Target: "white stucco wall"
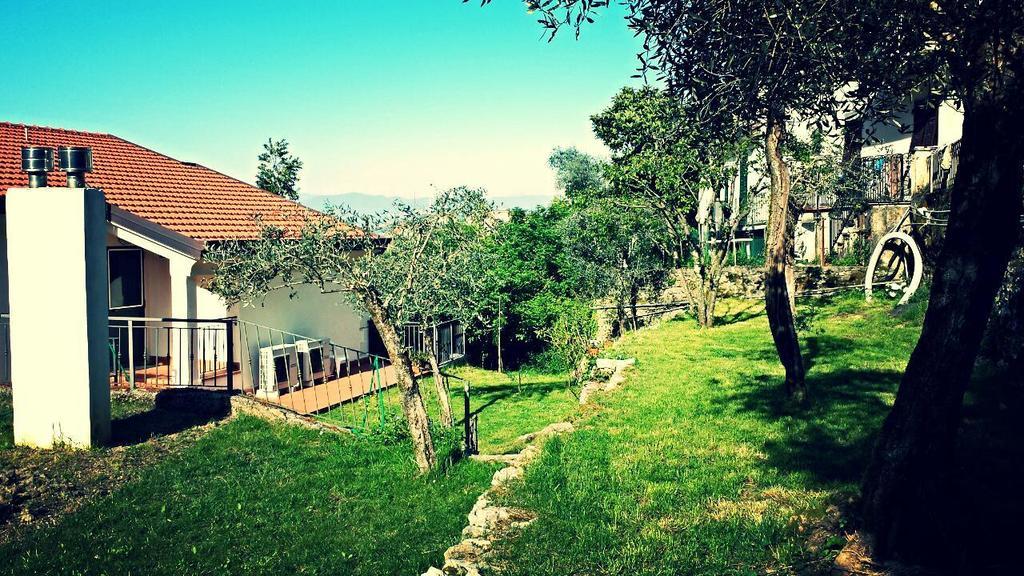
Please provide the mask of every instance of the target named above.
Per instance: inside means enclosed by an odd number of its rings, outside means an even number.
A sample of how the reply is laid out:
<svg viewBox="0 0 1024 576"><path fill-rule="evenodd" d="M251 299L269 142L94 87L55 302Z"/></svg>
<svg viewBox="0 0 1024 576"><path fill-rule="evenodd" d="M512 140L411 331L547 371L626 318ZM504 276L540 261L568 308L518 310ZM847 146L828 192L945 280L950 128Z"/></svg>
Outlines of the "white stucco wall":
<svg viewBox="0 0 1024 576"><path fill-rule="evenodd" d="M170 316L170 308L169 263L166 259L150 252L144 252L144 275L145 315L151 317L165 317Z"/></svg>
<svg viewBox="0 0 1024 576"><path fill-rule="evenodd" d="M941 148L962 139L964 114L962 110L956 106L953 102L947 101L938 109L938 125L939 129L938 138L938 147Z"/></svg>
<svg viewBox="0 0 1024 576"><path fill-rule="evenodd" d="M203 287L197 285L196 292L196 317L205 319L222 318L229 316L229 309L221 298Z"/></svg>
<svg viewBox="0 0 1024 576"><path fill-rule="evenodd" d="M290 298L288 289L269 292L261 303L253 307L242 307L237 310L238 317L243 320L282 330L316 338L330 338L334 343L361 351L367 351L369 345L365 318L354 311L339 294L321 294L315 286L305 286L298 288L296 298Z"/></svg>
<svg viewBox="0 0 1024 576"><path fill-rule="evenodd" d="M110 430L110 400L107 351L107 285L106 246L107 228L103 192L93 189L47 188L43 189L10 189L7 194L7 243L11 315L12 375L15 442L45 448L65 443L77 446L89 446L106 441ZM54 326L60 326L60 373L58 378L50 369L54 361L52 341ZM39 223L44 221L47 227L40 229Z"/></svg>
<svg viewBox="0 0 1024 576"><path fill-rule="evenodd" d="M908 101L908 107L895 116L894 121L866 125L864 134L866 141L861 155L867 157L889 154L905 154L910 152L910 144L912 136L913 120L912 106ZM937 146L941 148L962 138L963 112L957 107L953 101L946 101L938 107L938 125ZM897 127L902 126L904 130Z"/></svg>

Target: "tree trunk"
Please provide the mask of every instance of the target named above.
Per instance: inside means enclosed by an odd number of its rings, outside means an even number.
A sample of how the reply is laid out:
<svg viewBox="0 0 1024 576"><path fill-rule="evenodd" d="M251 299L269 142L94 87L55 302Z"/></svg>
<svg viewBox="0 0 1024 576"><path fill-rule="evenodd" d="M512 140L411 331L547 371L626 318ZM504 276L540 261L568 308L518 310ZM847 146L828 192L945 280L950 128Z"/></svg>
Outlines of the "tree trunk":
<svg viewBox="0 0 1024 576"><path fill-rule="evenodd" d="M711 328L714 324L714 315L717 302L717 284L714 273L703 271L698 274L698 285L694 291L697 298L696 307L696 314L698 325L702 328Z"/></svg>
<svg viewBox="0 0 1024 576"><path fill-rule="evenodd" d="M499 374L503 373L502 335L502 320L501 301L499 297L497 305L498 305L498 312L496 320L497 354L497 371Z"/></svg>
<svg viewBox="0 0 1024 576"><path fill-rule="evenodd" d="M616 338L623 335L626 331L625 320L625 307L620 298L617 298L615 309L615 319L612 328L611 338Z"/></svg>
<svg viewBox="0 0 1024 576"><path fill-rule="evenodd" d="M440 407L440 414L442 425L449 428L454 425L454 421L449 390L447 383L441 373L435 347L436 345L433 332L434 328L430 327L424 330L424 344L433 376L434 383L437 394Z"/></svg>
<svg viewBox="0 0 1024 576"><path fill-rule="evenodd" d="M1019 79L998 96L990 92L965 99L965 117L959 167L951 197L951 210L945 242L937 263L922 333L905 371L892 410L885 421L863 484L864 520L875 538L876 553L880 558L895 557L908 561L949 567L954 562L956 497L953 492L955 447L963 400L987 320L1020 229L1024 162L1024 83Z"/></svg>
<svg viewBox="0 0 1024 576"><path fill-rule="evenodd" d="M795 327L794 298L793 288L794 276L791 260L791 239L789 206L790 178L780 147L784 134L784 125L780 115L770 114L766 126L765 152L770 174L771 185L769 213L765 246L765 301L769 325L778 355L785 369L785 392L793 398L801 402L806 395L805 380L805 371Z"/></svg>
<svg viewBox="0 0 1024 576"><path fill-rule="evenodd" d="M636 331L638 327L638 315L637 306L639 298L639 290L635 285L630 287L630 308L632 325L632 329Z"/></svg>
<svg viewBox="0 0 1024 576"><path fill-rule="evenodd" d="M397 331L394 326L384 314L380 307L372 303L368 303L367 308L378 329L379 334L388 353L401 395L401 404L414 450L415 461L422 474L436 466L436 456L434 444L430 433L429 420L418 384L413 374L412 361L408 352L404 347Z"/></svg>

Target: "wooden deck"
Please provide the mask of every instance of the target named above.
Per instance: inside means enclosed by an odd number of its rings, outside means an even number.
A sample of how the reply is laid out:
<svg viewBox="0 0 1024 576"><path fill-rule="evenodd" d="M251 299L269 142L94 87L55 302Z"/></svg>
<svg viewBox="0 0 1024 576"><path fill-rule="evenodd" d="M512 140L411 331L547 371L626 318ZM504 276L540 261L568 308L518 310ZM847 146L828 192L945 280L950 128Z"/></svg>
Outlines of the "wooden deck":
<svg viewBox="0 0 1024 576"><path fill-rule="evenodd" d="M281 394L278 399L268 400L281 406L302 414L312 414L322 412L358 398L375 391L374 385L371 381L373 376L373 370L366 370L343 376L323 383L305 387L286 393ZM395 385L394 370L390 365L379 370L380 386L385 389Z"/></svg>
<svg viewBox="0 0 1024 576"><path fill-rule="evenodd" d="M374 371L368 361L342 363L340 369L348 374L314 385L308 385L289 391L283 391L277 398L258 396L267 401L306 415L320 413L375 392L378 385L385 390L396 384L393 368L389 365L378 370L379 383L373 382ZM173 386L170 367L165 362L135 371L135 388L155 392ZM210 390L227 390L226 367L215 371L204 372L198 379L194 379L187 387ZM236 367L232 377L235 390L250 395L254 394L253 389L245 383L241 371ZM126 373L109 376L111 389L126 390L131 387Z"/></svg>
<svg viewBox="0 0 1024 576"><path fill-rule="evenodd" d="M173 385L172 380L171 368L166 362L135 370L135 388L150 391L158 391ZM206 371L199 375L197 380L195 376L189 387L209 389L227 389L227 367L216 370ZM125 390L130 388L128 374L122 372L116 375L109 375L109 381L112 389ZM237 390L242 387L242 375L240 369L236 366L233 373L233 383Z"/></svg>

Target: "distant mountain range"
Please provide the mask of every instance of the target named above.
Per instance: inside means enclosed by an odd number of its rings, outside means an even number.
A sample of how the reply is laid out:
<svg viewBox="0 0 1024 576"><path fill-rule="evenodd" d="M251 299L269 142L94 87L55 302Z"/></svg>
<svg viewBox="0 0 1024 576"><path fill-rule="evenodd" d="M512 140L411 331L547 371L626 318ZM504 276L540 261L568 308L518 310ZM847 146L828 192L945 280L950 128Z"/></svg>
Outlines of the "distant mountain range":
<svg viewBox="0 0 1024 576"><path fill-rule="evenodd" d="M417 197L414 204L412 199L392 196L383 196L358 193L346 193L342 194L324 195L301 194L298 202L317 210L322 210L329 205L345 205L356 211L363 213L373 213L385 211L392 209L396 200L400 200L404 203L418 208L425 207L431 201L430 197ZM490 198L497 208L502 209L520 208L529 209L541 205L548 205L552 199L550 195L523 195L506 197Z"/></svg>

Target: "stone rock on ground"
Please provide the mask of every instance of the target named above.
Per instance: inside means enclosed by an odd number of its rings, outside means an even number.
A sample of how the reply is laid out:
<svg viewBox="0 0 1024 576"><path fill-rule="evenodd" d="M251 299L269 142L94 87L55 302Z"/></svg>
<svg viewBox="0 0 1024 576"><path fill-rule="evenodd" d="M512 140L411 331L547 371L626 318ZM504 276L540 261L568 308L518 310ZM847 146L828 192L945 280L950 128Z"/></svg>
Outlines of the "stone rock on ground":
<svg viewBox="0 0 1024 576"><path fill-rule="evenodd" d="M539 431L521 436L520 440L528 444L518 454L478 455L474 459L486 462L499 462L507 465L494 473L490 488L480 495L467 516L467 525L462 532L463 540L445 551L443 568L430 567L422 576L479 576L481 570L490 567L487 560L494 541L527 526L537 518L533 512L517 508L493 505L491 495L505 487L508 483L523 478L525 466L540 454L539 442L556 435L574 432L574 426L568 422L558 422L550 425Z"/></svg>
<svg viewBox="0 0 1024 576"><path fill-rule="evenodd" d="M579 402L581 405L586 403L594 392L601 391L610 391L616 388L625 381L625 370L635 365L635 358L624 359L622 360L602 358L596 359L596 369L607 372L610 371L608 379L604 381L596 380L592 380L586 383L582 388L579 397Z"/></svg>
<svg viewBox="0 0 1024 576"><path fill-rule="evenodd" d="M500 486L511 480L523 478L523 471L521 467L517 466L508 466L494 473L491 484L493 488Z"/></svg>
<svg viewBox="0 0 1024 576"><path fill-rule="evenodd" d="M522 435L518 439L520 442L529 443L539 439L545 439L558 434L570 433L574 431L574 427L572 423L568 422L559 422L547 426L539 431L534 432Z"/></svg>

